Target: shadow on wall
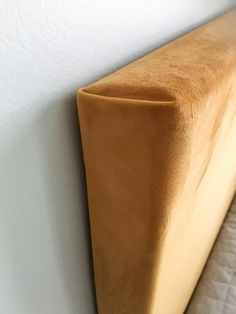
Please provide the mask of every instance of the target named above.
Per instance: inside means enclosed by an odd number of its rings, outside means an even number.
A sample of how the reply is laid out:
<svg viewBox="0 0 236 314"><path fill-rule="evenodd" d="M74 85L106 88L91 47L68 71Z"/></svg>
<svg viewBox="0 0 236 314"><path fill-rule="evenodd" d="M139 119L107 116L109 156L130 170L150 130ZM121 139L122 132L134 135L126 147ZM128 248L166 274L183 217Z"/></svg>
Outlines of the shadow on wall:
<svg viewBox="0 0 236 314"><path fill-rule="evenodd" d="M46 103L39 101L35 103L39 111L25 114L24 121L15 126L15 136L4 151L4 156L0 156L4 162L1 173L4 183L3 187L1 183L1 196L7 205L1 211L0 229L1 233L1 242L0 263L4 270L3 276L8 284L6 290L15 291L15 305L8 298L8 293L3 291L1 298L1 303L9 307L8 313L65 314L92 314L97 312L96 307L93 279L91 250L85 178L83 162L76 102L76 94L65 98L60 96ZM22 309L14 308L22 303Z"/></svg>
<svg viewBox="0 0 236 314"><path fill-rule="evenodd" d="M59 98L58 105L55 105L55 101L38 117L40 130L39 129L41 147L43 154L43 159L47 161L45 176L47 183L48 191L48 198L50 201L50 219L57 251L57 258L60 263L60 269L63 279L64 290L71 308L69 312L74 314L83 313L81 306L85 301L91 303L91 295L88 296L88 285L91 290L92 298L94 302L93 306L93 312L97 314L96 298L95 293L92 260L91 242L87 201L87 192L80 131L76 99L76 95L71 95L63 100ZM72 160L75 157L75 162L68 166L68 161ZM77 202L75 202L75 195L77 195Z"/></svg>

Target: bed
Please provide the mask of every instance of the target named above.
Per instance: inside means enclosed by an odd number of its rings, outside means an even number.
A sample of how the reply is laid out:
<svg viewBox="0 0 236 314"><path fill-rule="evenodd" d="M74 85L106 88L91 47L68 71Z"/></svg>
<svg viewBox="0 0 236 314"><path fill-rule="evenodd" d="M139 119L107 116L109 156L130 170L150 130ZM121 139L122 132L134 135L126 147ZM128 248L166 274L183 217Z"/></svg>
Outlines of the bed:
<svg viewBox="0 0 236 314"><path fill-rule="evenodd" d="M216 241L200 279L189 304L186 314L232 314L236 313L236 196L235 196L220 231Z"/></svg>
<svg viewBox="0 0 236 314"><path fill-rule="evenodd" d="M104 78L78 91L78 107L87 184L97 302L99 314L181 314L185 311L203 269L234 195L236 185L236 12L234 10L175 40ZM222 308L225 314L228 308L233 307L233 270L227 269L210 280L223 265L231 267L235 259L232 253L234 249L233 240L228 242L227 233L232 222L221 231L226 234L225 247L220 239L215 249L218 261L223 263L205 272L189 306L188 313L209 313L209 301L216 314ZM224 304L224 296L232 305ZM213 300L218 291L220 299ZM213 252L209 263L216 258ZM228 217L234 216L232 211Z"/></svg>

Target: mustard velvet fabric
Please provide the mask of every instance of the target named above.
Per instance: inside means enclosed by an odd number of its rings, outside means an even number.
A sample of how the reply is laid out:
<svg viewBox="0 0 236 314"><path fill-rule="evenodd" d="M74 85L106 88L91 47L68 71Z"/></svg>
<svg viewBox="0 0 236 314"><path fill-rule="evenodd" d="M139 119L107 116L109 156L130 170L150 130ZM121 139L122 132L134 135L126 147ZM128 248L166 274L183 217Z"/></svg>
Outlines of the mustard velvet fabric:
<svg viewBox="0 0 236 314"><path fill-rule="evenodd" d="M230 203L236 187L236 24L236 11L232 11L172 42L91 85L80 90L78 94L78 105L88 189L89 212L90 216L96 289L99 314L180 314L184 312L210 251Z"/></svg>

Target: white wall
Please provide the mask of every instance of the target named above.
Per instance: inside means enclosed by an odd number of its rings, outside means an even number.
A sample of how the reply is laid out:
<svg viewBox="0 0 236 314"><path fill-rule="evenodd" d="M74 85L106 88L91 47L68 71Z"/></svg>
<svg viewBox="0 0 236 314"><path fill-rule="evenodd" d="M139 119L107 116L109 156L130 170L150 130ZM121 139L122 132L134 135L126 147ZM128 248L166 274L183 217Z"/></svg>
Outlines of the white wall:
<svg viewBox="0 0 236 314"><path fill-rule="evenodd" d="M93 286L92 282L86 198L76 106L76 88L89 83L146 53L163 43L219 14L235 2L228 0L166 0L162 1L152 0L76 0L0 0L0 7L0 314L95 314Z"/></svg>

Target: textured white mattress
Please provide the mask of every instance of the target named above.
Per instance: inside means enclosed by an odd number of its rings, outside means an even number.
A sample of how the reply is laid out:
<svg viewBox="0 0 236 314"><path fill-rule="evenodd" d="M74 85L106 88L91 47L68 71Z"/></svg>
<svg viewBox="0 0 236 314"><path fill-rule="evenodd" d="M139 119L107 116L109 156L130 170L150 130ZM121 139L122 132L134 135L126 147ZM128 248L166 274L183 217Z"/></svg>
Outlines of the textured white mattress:
<svg viewBox="0 0 236 314"><path fill-rule="evenodd" d="M218 237L199 282L188 307L185 313L190 314L236 314L236 196L232 203Z"/></svg>

